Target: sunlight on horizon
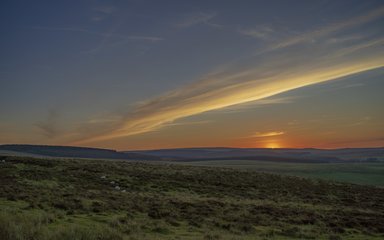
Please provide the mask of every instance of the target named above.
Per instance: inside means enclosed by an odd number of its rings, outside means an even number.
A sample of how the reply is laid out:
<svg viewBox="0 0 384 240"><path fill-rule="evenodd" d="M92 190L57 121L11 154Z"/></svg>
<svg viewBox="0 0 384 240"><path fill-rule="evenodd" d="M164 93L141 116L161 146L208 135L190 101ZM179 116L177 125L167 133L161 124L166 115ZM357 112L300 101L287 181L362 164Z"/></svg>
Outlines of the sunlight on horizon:
<svg viewBox="0 0 384 240"><path fill-rule="evenodd" d="M270 142L272 143L267 143L265 147L266 148L273 149L282 148L280 144L275 142Z"/></svg>

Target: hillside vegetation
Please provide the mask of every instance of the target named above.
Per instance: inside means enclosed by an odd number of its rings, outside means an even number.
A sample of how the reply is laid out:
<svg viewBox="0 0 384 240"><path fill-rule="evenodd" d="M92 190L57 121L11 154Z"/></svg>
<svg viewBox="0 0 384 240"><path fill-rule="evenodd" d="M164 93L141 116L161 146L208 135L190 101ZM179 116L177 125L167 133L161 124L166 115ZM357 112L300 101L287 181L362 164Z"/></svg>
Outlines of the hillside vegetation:
<svg viewBox="0 0 384 240"><path fill-rule="evenodd" d="M121 160L125 159L156 160L160 158L153 156L147 156L143 154L137 153L126 153L108 149L90 148L83 147L65 146L34 145L12 144L8 144L6 145L0 145L0 155L8 155L15 156L49 158L80 158L103 159L117 159Z"/></svg>
<svg viewBox="0 0 384 240"><path fill-rule="evenodd" d="M384 162L355 162L333 163L305 163L283 162L257 161L251 160L201 160L203 161L173 162L174 163L185 165L199 166L222 167L241 169L253 170L261 172L267 172L287 175L305 177L317 179L330 180L349 183L369 185L384 187Z"/></svg>
<svg viewBox="0 0 384 240"><path fill-rule="evenodd" d="M334 183L323 181L234 169L185 166L169 164L155 164L121 161L86 160L40 159L13 157L0 157L4 162L0 162L0 235L4 240L13 239L118 239L292 239L382 239L384 235L384 189L375 187Z"/></svg>

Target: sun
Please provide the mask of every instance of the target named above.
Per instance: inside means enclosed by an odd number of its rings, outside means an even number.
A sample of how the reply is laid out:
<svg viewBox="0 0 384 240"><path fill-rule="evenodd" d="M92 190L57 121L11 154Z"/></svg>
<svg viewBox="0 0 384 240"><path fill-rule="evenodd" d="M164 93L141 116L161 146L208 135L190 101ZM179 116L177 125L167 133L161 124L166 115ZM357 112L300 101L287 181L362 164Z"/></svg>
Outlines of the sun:
<svg viewBox="0 0 384 240"><path fill-rule="evenodd" d="M275 149L276 148L280 148L280 145L279 144L274 142L275 143L268 143L266 146L266 148Z"/></svg>

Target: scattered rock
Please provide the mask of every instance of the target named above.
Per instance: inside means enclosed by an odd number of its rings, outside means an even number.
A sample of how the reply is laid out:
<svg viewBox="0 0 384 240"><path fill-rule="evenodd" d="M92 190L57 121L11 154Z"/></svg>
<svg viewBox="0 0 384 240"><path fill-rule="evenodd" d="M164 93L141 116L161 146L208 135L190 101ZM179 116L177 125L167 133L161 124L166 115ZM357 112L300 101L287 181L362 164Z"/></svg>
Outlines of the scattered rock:
<svg viewBox="0 0 384 240"><path fill-rule="evenodd" d="M106 179L106 176L101 176L101 179Z"/></svg>
<svg viewBox="0 0 384 240"><path fill-rule="evenodd" d="M118 190L122 189L118 186L115 186L116 191L117 190Z"/></svg>

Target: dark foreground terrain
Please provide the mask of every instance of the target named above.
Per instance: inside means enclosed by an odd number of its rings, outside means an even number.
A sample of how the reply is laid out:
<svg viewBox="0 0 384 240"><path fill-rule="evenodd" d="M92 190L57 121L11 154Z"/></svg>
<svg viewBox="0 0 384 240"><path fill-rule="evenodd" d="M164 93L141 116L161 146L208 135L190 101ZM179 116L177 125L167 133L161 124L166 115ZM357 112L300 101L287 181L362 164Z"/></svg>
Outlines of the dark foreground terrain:
<svg viewBox="0 0 384 240"><path fill-rule="evenodd" d="M16 157L0 157L0 239L79 239L83 240L94 239L265 239L384 239L384 189L378 187L336 183L286 176L232 169L158 164L149 164L121 161L88 160L39 159Z"/></svg>

